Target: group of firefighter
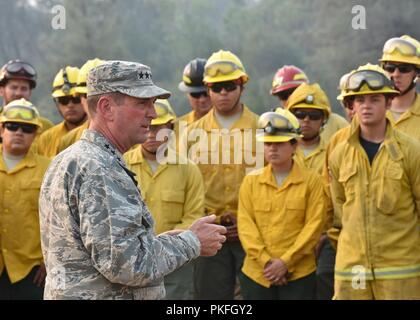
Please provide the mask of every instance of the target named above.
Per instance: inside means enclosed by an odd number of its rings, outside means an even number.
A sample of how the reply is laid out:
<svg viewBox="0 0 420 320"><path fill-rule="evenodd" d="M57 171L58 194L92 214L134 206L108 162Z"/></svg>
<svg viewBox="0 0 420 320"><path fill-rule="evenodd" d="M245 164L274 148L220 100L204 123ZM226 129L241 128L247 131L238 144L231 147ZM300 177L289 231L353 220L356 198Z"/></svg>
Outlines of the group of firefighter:
<svg viewBox="0 0 420 320"><path fill-rule="evenodd" d="M222 50L215 52L207 59L195 58L185 66L178 89L186 94L192 111L178 118L169 101L158 99L154 104L157 117L152 120L147 140L129 150L124 156L128 168L136 174L141 194L154 218L156 234L176 229L186 229L199 217L216 213L218 223L227 227L227 241L214 257L202 257L165 276L166 299L420 299L420 96L416 90L416 82L420 74L420 43L412 37L406 35L386 41L379 64L362 64L341 77L338 98L347 120L333 112L328 98L322 87L296 66L284 65L275 73L270 94L279 98L279 106L258 116L241 101L249 77L240 59L233 52ZM59 70L52 83L52 97L63 120L57 126L41 116L30 99L37 82L37 72L30 63L12 59L0 70L0 94L3 99L0 121L1 145L0 156L0 299L42 299L46 273L40 243L38 197L44 174L52 158L77 141L89 126L86 79L90 70L105 61L97 58L87 61L81 68L66 66ZM249 163L214 161L250 150L257 157L257 144L263 145L263 167L251 171ZM215 152L212 147L234 132L242 132L251 129L255 136L251 143L243 143L240 150L231 144ZM181 130L184 125L189 133L195 129L203 133L198 140L186 142L188 158L184 159L177 145L172 145L173 137L178 143L187 133ZM179 153L178 161L161 163L158 152L172 148ZM201 138L208 147L206 152L189 152ZM172 133L161 140L159 133L163 128Z"/></svg>

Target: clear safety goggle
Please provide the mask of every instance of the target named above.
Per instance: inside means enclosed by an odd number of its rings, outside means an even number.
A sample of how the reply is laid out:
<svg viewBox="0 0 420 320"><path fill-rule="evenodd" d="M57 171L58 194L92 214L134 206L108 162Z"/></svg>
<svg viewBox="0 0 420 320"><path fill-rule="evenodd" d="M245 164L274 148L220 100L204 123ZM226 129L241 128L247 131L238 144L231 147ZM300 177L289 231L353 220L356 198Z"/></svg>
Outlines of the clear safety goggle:
<svg viewBox="0 0 420 320"><path fill-rule="evenodd" d="M10 73L21 73L22 71L32 77L36 75L36 71L33 66L28 63L19 61L12 61L7 64L6 63L5 69Z"/></svg>
<svg viewBox="0 0 420 320"><path fill-rule="evenodd" d="M358 91L362 88L363 84L367 84L368 87L372 90L379 90L385 87L393 88L393 82L384 75L379 72L372 70L363 70L355 72L348 77L345 90Z"/></svg>
<svg viewBox="0 0 420 320"><path fill-rule="evenodd" d="M240 70L244 72L243 68L230 61L218 61L206 66L204 71L204 75L207 76L213 77L219 74L227 75L232 73L237 70Z"/></svg>
<svg viewBox="0 0 420 320"><path fill-rule="evenodd" d="M388 54L392 54L395 50L406 56L415 56L420 57L420 49L418 48L413 44L406 40L399 38L392 38L387 41L384 46L383 52Z"/></svg>
<svg viewBox="0 0 420 320"><path fill-rule="evenodd" d="M269 113L263 114L260 118L258 122L258 127L264 129L264 132L269 134L284 133L298 133L298 130L293 128L289 120L285 118L278 114L273 113L275 112L271 112Z"/></svg>
<svg viewBox="0 0 420 320"><path fill-rule="evenodd" d="M13 106L5 109L3 115L6 118L10 120L14 120L19 119L24 120L28 120L28 121L36 119L38 116L36 110L29 107L21 106Z"/></svg>

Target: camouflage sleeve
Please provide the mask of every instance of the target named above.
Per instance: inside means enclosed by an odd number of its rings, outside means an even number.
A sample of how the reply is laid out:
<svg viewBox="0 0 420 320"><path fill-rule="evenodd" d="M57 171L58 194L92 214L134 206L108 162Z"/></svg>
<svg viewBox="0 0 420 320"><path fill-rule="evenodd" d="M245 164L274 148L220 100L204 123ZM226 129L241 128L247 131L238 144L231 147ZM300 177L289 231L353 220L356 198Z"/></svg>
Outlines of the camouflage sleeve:
<svg viewBox="0 0 420 320"><path fill-rule="evenodd" d="M81 185L79 197L80 232L82 240L91 257L93 266L106 278L111 282L131 286L147 286L162 279L166 275L193 259L199 256L200 248L200 243L198 239L190 230L175 236L156 237L150 227L145 227L142 221L148 212L144 202L140 200L136 189L130 178L124 179L102 169L89 174Z"/></svg>

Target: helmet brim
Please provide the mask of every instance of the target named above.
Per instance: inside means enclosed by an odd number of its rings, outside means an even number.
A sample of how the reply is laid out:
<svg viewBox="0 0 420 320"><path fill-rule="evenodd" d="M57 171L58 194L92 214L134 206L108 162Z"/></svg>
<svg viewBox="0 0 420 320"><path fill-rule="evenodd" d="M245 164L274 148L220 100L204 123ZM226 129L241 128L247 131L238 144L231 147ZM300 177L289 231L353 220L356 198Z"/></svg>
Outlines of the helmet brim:
<svg viewBox="0 0 420 320"><path fill-rule="evenodd" d="M204 86L187 86L184 82L180 82L178 86L179 90L186 93L192 93L205 92L207 91L207 87L203 85Z"/></svg>

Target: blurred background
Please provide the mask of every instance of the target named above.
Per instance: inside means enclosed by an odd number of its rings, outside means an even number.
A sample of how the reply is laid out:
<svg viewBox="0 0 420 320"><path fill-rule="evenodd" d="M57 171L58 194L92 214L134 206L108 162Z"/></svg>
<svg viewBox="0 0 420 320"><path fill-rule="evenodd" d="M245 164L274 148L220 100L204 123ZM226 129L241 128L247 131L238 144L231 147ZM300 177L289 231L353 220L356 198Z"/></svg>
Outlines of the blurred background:
<svg viewBox="0 0 420 320"><path fill-rule="evenodd" d="M174 93L170 100L179 116L189 111L187 100L177 88L184 66L192 59L198 57L206 58L219 49L230 50L241 59L250 77L243 100L254 111L259 114L277 105L277 100L269 95L272 78L278 68L286 64L293 64L303 69L312 82L317 82L327 91L335 112L342 113L336 100L338 83L341 75L366 62L376 63L382 52L383 45L388 38L409 34L420 41L420 0L360 0L356 1L316 0L104 0L0 0L0 65L17 58L30 62L38 70L38 84L31 98L43 115L58 123L60 119L51 97L51 84L58 70L67 65L80 67L88 59L97 58L138 61L152 67L154 82ZM366 30L356 30L352 29L352 7L360 4L366 8ZM66 11L66 30L54 30L51 25L54 15L50 10L56 5L63 5Z"/></svg>

